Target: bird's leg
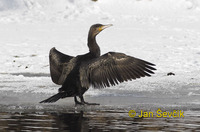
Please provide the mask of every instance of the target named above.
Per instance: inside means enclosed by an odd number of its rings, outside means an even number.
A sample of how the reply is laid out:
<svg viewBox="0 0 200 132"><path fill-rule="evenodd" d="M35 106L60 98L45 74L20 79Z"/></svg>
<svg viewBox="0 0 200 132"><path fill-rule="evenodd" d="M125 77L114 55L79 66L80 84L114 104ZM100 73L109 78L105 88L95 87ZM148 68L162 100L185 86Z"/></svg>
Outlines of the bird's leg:
<svg viewBox="0 0 200 132"><path fill-rule="evenodd" d="M76 96L74 96L75 105L85 105L83 103L78 101Z"/></svg>
<svg viewBox="0 0 200 132"><path fill-rule="evenodd" d="M91 103L85 102L83 96L79 96L81 100L82 105L83 104L90 105L99 105L101 104L95 103Z"/></svg>

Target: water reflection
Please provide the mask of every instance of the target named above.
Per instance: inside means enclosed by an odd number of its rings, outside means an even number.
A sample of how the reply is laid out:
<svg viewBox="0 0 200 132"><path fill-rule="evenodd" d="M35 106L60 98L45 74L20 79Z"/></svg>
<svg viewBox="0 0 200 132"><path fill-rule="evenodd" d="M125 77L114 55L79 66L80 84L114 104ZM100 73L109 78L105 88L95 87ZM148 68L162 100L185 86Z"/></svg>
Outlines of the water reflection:
<svg viewBox="0 0 200 132"><path fill-rule="evenodd" d="M59 130L60 131L68 130L74 132L78 132L82 131L82 129L86 130L88 127L86 123L85 124L85 120L88 119L83 117L83 113L82 111L79 113L70 113L54 114L54 115L57 126L58 124L57 128L58 126Z"/></svg>
<svg viewBox="0 0 200 132"><path fill-rule="evenodd" d="M81 131L81 127L83 122L83 112L78 113L34 113L0 113L0 131L44 131L62 131L67 130L77 132Z"/></svg>
<svg viewBox="0 0 200 132"><path fill-rule="evenodd" d="M38 112L28 113L10 112L12 113L6 112L0 112L0 132L15 131L50 131L54 132L59 131L59 132L63 131L82 132L89 131L93 132L110 131L118 132L133 131L143 130L152 131L185 131L183 130L191 131L200 130L200 117L198 113L195 114L195 111L190 112L186 112L186 117L181 119L177 118L130 118L126 112L109 111L105 111L85 112L81 111L77 113L75 112L58 113L54 112Z"/></svg>

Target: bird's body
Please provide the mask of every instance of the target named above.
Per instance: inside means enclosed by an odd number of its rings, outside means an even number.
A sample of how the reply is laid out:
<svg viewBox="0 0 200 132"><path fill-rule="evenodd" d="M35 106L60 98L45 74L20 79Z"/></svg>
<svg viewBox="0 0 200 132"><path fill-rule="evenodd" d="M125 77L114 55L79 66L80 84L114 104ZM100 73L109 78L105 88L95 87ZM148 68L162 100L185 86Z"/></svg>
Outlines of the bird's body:
<svg viewBox="0 0 200 132"><path fill-rule="evenodd" d="M112 86L122 82L142 77L146 76L150 76L150 74L153 74L152 70L157 70L151 66L155 66L155 65L146 61L129 56L122 53L110 52L100 56L100 49L96 41L96 35L104 29L112 25L106 25L96 24L91 26L88 37L88 41L89 53L83 55L79 55L75 57L66 55L58 51L54 48L51 49L49 57L50 59L50 67L51 77L54 83L58 84L63 86L59 89L59 93L41 102L42 103L55 102L61 98L70 97L74 97L75 104L90 104L84 101L83 94L88 90L91 85L95 88L100 88ZM77 100L76 96L80 97L80 102ZM92 105L96 103L91 103Z"/></svg>
<svg viewBox="0 0 200 132"><path fill-rule="evenodd" d="M84 94L85 92L88 88L83 87L81 86L80 73L80 68L86 63L91 60L95 58L95 57L88 53L89 54L82 55L76 56L78 57L73 58L73 62L69 62L72 63L70 67L70 72L67 76L63 83L62 88L59 89L59 91L67 91L71 93L68 93L68 95L73 96L80 96L78 95L79 93Z"/></svg>

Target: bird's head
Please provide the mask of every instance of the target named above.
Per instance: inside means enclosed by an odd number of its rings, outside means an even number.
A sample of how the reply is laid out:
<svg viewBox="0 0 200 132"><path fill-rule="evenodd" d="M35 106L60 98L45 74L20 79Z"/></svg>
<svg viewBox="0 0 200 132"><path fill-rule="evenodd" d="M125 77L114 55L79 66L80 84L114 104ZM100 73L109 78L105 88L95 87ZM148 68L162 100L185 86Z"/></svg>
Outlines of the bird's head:
<svg viewBox="0 0 200 132"><path fill-rule="evenodd" d="M106 28L110 27L111 26L113 25L111 24L105 25L99 24L95 24L91 26L90 29L89 34L94 37L98 34L103 30Z"/></svg>

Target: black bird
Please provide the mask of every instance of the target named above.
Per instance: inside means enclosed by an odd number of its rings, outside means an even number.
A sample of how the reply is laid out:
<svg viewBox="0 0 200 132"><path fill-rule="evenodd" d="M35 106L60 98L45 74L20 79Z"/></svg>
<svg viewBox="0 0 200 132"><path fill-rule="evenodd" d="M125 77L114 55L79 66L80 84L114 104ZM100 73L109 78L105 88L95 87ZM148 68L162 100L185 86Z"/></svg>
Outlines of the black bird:
<svg viewBox="0 0 200 132"><path fill-rule="evenodd" d="M75 104L79 104L84 105L84 104L97 105L96 103L88 103L84 101L83 95L89 88L91 85L95 88L100 88L109 87L121 83L125 81L132 80L138 78L148 76L152 76L149 74L154 74L153 70L157 70L152 66L156 66L149 62L133 57L127 55L122 53L113 52L109 52L101 56L100 55L100 49L96 41L96 36L103 30L113 25L112 24L108 25L96 24L91 26L88 36L88 42L89 52L83 55L79 55L75 57L64 54L58 51L54 48L51 49L49 57L50 65L50 70L52 81L57 84L62 86L57 94L39 103L48 103L55 102L61 98L70 97L74 97ZM78 101L76 96L80 97L80 102Z"/></svg>

